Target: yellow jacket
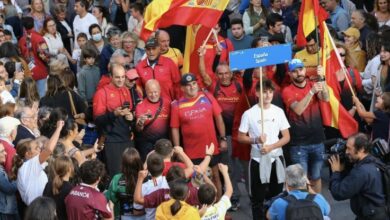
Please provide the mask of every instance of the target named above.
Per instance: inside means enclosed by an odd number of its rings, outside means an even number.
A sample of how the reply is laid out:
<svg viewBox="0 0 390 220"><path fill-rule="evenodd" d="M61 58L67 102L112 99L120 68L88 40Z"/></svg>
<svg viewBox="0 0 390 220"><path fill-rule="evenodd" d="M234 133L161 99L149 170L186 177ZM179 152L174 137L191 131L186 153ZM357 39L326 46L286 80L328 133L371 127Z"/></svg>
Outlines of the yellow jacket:
<svg viewBox="0 0 390 220"><path fill-rule="evenodd" d="M171 199L165 202L164 202L157 207L156 214L156 220L200 220L200 217L197 209L191 206L185 202L184 201L180 201L181 205L181 209L173 216L170 209L171 205L176 201L173 199Z"/></svg>

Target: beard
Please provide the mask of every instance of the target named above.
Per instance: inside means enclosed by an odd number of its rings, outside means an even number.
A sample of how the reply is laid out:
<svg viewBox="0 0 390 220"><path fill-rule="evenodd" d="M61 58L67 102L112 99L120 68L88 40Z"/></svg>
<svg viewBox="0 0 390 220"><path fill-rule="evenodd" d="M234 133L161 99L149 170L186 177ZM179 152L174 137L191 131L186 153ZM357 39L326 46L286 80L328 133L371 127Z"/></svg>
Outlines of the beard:
<svg viewBox="0 0 390 220"><path fill-rule="evenodd" d="M293 81L296 83L301 83L305 81L305 77L303 76L298 76L297 78L293 78Z"/></svg>

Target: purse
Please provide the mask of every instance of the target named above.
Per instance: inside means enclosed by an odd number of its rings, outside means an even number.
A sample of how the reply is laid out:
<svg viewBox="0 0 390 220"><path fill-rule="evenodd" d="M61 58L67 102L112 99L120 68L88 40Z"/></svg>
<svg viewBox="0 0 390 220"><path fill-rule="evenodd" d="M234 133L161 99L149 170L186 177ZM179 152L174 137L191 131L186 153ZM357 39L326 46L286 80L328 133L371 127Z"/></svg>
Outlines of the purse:
<svg viewBox="0 0 390 220"><path fill-rule="evenodd" d="M75 107L73 97L70 91L66 92L68 93L69 99L71 106L71 111L73 116L78 114ZM81 118L77 118L77 120L75 117L75 120L77 124L81 125L85 125L87 124L85 120L86 119Z"/></svg>

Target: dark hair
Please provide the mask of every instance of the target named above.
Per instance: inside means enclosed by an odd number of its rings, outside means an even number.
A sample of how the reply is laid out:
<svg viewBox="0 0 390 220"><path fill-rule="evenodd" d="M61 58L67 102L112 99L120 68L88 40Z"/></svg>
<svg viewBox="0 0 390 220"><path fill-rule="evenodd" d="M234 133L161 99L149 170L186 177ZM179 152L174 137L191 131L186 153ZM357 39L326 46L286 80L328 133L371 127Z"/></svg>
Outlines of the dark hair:
<svg viewBox="0 0 390 220"><path fill-rule="evenodd" d="M60 133L60 138L66 138L70 133L70 131L72 131L76 129L77 128L77 124L74 119L70 118L69 117L66 121L65 119L64 125Z"/></svg>
<svg viewBox="0 0 390 220"><path fill-rule="evenodd" d="M171 214L174 216L179 212L181 208L181 204L180 201L184 201L186 199L188 192L188 186L185 180L183 179L180 179L169 182L170 192L170 194L171 198L175 200L175 201L170 207Z"/></svg>
<svg viewBox="0 0 390 220"><path fill-rule="evenodd" d="M179 166L175 165L174 165L170 167L166 175L166 179L168 183L169 182L176 180L176 179L185 178L185 173L183 168Z"/></svg>
<svg viewBox="0 0 390 220"><path fill-rule="evenodd" d="M12 36L12 32L10 30L6 29L3 30L4 35L8 36ZM4 43L5 43L5 42L4 41Z"/></svg>
<svg viewBox="0 0 390 220"><path fill-rule="evenodd" d="M104 164L98 160L96 159L92 160L90 160L83 163L80 168L80 175L83 183L88 184L93 184L97 182L100 178L104 176L105 170Z"/></svg>
<svg viewBox="0 0 390 220"><path fill-rule="evenodd" d="M171 154L173 150L173 146L170 140L166 139L159 139L155 144L155 149L154 147L155 152L159 154L160 155L165 158Z"/></svg>
<svg viewBox="0 0 390 220"><path fill-rule="evenodd" d="M106 19L107 23L111 22L110 21L110 17L106 8L100 5L95 5L94 8L96 8L103 14L102 17Z"/></svg>
<svg viewBox="0 0 390 220"><path fill-rule="evenodd" d="M133 194L138 176L138 172L143 169L143 165L142 161L138 152L135 148L128 148L123 152L122 157L121 170L126 181L126 189L127 193L132 194Z"/></svg>
<svg viewBox="0 0 390 220"><path fill-rule="evenodd" d="M54 8L54 11L57 16L58 14L63 12L66 13L67 11L67 9L65 5L63 4L56 4Z"/></svg>
<svg viewBox="0 0 390 220"><path fill-rule="evenodd" d="M59 93L66 90L65 84L64 83L60 76L56 75L50 75L47 81L47 90L45 96L50 97L54 96Z"/></svg>
<svg viewBox="0 0 390 220"><path fill-rule="evenodd" d="M83 47L83 49L81 51L81 57L83 57L83 64L87 63L84 61L88 58L95 58L95 63L96 61L96 57L97 59L98 55L96 51L97 50L95 50L90 47Z"/></svg>
<svg viewBox="0 0 390 220"><path fill-rule="evenodd" d="M43 25L41 32L41 35L46 35L44 34L48 33L48 27L47 29L48 22L53 21L55 24L55 20L51 17L48 17L44 20Z"/></svg>
<svg viewBox="0 0 390 220"><path fill-rule="evenodd" d="M89 2L86 0L76 0L75 3L80 3L80 6L84 7L86 11L87 9L88 11L89 6Z"/></svg>
<svg viewBox="0 0 390 220"><path fill-rule="evenodd" d="M34 20L33 18L28 16L29 17L22 17L22 22L23 26L26 30L30 30L34 28Z"/></svg>
<svg viewBox="0 0 390 220"><path fill-rule="evenodd" d="M14 74L16 70L15 66L15 62L13 61L9 61L4 64L4 69L5 67L7 74L8 72L8 76L11 80L14 76Z"/></svg>
<svg viewBox="0 0 390 220"><path fill-rule="evenodd" d="M61 71L60 76L63 82L65 87L70 90L73 90L75 86L76 81L75 76L75 75L70 68L66 68Z"/></svg>
<svg viewBox="0 0 390 220"><path fill-rule="evenodd" d="M242 19L238 18L233 18L230 23L231 23L231 26L235 24L240 24L243 28L243 23Z"/></svg>
<svg viewBox="0 0 390 220"><path fill-rule="evenodd" d="M315 29L314 31L313 31L306 37L306 41L308 42L312 40L314 40L317 44L317 37L318 37Z"/></svg>
<svg viewBox="0 0 390 220"><path fill-rule="evenodd" d="M366 40L366 49L367 51L366 56L367 60L370 60L380 53L380 49L381 43L380 45L381 37L378 33L372 32L370 32L367 36L367 38L365 38L370 40Z"/></svg>
<svg viewBox="0 0 390 220"><path fill-rule="evenodd" d="M355 134L348 138L352 138L354 141L354 147L356 151L358 151L363 150L365 153L369 153L371 149L371 145L369 139L367 135L363 133L359 133Z"/></svg>
<svg viewBox="0 0 390 220"><path fill-rule="evenodd" d="M101 33L102 31L102 30L100 26L101 25L99 25L95 23L90 25L88 30L90 35L92 35L92 31L94 28L98 28Z"/></svg>
<svg viewBox="0 0 390 220"><path fill-rule="evenodd" d="M269 90L270 90L274 91L275 89L275 88L271 80L269 79L264 79L262 83L263 89L264 91ZM256 84L256 90L257 92L260 91L260 82L259 80Z"/></svg>
<svg viewBox="0 0 390 220"><path fill-rule="evenodd" d="M34 102L39 102L40 99L35 81L32 77L25 77L21 83L20 87L19 98L23 98L24 100L25 105L30 107L32 106Z"/></svg>
<svg viewBox="0 0 390 220"><path fill-rule="evenodd" d="M164 164L163 159L161 156L156 153L153 153L149 155L147 159L147 168L152 177L157 177L161 175L163 171L164 167Z"/></svg>
<svg viewBox="0 0 390 220"><path fill-rule="evenodd" d="M378 32L379 28L379 25L377 19L374 15L370 13L364 12L363 14L365 21L366 25L374 31L374 32Z"/></svg>
<svg viewBox="0 0 390 220"><path fill-rule="evenodd" d="M214 203L216 196L216 192L214 186L213 186L210 184L206 183L201 185L198 191L198 199L201 205L202 204L210 205Z"/></svg>
<svg viewBox="0 0 390 220"><path fill-rule="evenodd" d="M18 48L11 42L7 42L9 41L2 43L0 47L0 56L2 57L13 58L17 58L19 57Z"/></svg>
<svg viewBox="0 0 390 220"><path fill-rule="evenodd" d="M86 38L84 39L88 40L88 36L84 33L82 32L78 34L76 38L77 41L79 38Z"/></svg>
<svg viewBox="0 0 390 220"><path fill-rule="evenodd" d="M14 157L13 158L12 169L10 177L10 180L16 180L17 178L19 168L23 165L25 159L26 153L30 152L31 150L31 144L34 140L31 138L26 138L28 139L23 139L18 142L16 146L16 153Z"/></svg>
<svg viewBox="0 0 390 220"><path fill-rule="evenodd" d="M54 200L52 198L46 197L40 196L42 197L38 197L32 201L32 202L28 207L26 213L24 217L25 220L57 220L58 218L56 212L56 204Z"/></svg>
<svg viewBox="0 0 390 220"><path fill-rule="evenodd" d="M53 134L55 130L57 121L61 120L66 121L68 117L67 112L65 109L61 108L54 108L50 113L49 119L46 120L45 123L43 123L40 129L41 135L43 135L47 137L51 137Z"/></svg>
<svg viewBox="0 0 390 220"><path fill-rule="evenodd" d="M142 15L144 12L144 6L143 4L138 2L133 2L135 3L130 4L130 9L133 9L140 12Z"/></svg>
<svg viewBox="0 0 390 220"><path fill-rule="evenodd" d="M269 14L266 18L266 24L268 29L271 25L273 27L278 22L283 22L283 18L280 14L276 13L273 13Z"/></svg>

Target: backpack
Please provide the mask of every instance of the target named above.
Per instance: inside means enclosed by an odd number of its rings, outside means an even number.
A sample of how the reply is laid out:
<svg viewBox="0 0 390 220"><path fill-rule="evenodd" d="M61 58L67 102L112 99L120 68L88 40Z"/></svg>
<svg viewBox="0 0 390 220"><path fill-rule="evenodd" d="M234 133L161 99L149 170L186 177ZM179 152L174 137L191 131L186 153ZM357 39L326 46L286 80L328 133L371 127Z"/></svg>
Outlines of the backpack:
<svg viewBox="0 0 390 220"><path fill-rule="evenodd" d="M294 196L293 195L289 195L283 199L287 201L288 203L285 216L287 220L324 220L323 215L321 210L318 204L314 202L314 197L315 199L316 194L311 194L309 193L306 197L305 199L299 199L299 200Z"/></svg>
<svg viewBox="0 0 390 220"><path fill-rule="evenodd" d="M381 163L377 162L376 165L380 170L382 174L382 180L384 193L386 202L386 211L389 217L390 215L390 165L388 164Z"/></svg>

